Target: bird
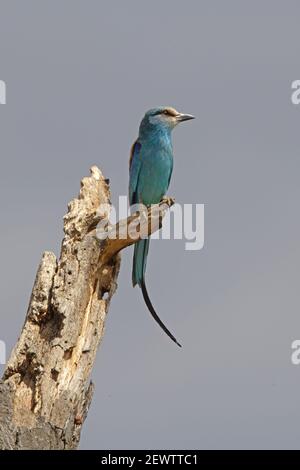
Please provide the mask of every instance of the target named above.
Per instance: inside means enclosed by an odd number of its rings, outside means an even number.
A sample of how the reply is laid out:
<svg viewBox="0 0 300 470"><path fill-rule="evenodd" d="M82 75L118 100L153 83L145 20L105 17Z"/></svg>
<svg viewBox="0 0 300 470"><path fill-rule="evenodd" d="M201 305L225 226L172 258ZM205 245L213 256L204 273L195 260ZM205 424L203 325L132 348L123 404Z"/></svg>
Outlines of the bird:
<svg viewBox="0 0 300 470"><path fill-rule="evenodd" d="M173 148L171 136L173 130L179 123L193 119L194 115L181 113L172 107L166 106L160 106L151 109L146 112L140 124L138 138L131 147L129 163L129 202L131 207L138 204L142 204L148 207L153 204L158 204L165 196L169 186L173 168ZM147 259L149 248L150 238L146 238L138 241L134 247L132 278L133 287L137 285L141 288L144 300L152 316L168 336L173 341L181 348L181 345L160 319L155 310L151 302L146 288L145 277Z"/></svg>

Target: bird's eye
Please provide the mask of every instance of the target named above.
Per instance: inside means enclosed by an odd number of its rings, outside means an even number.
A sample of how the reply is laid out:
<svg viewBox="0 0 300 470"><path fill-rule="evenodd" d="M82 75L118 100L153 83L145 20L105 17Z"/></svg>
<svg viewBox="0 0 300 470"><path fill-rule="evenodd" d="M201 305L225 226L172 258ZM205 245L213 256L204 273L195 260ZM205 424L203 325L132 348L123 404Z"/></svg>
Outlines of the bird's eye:
<svg viewBox="0 0 300 470"><path fill-rule="evenodd" d="M168 115L169 115L169 114L168 110L165 110L164 109L163 114Z"/></svg>

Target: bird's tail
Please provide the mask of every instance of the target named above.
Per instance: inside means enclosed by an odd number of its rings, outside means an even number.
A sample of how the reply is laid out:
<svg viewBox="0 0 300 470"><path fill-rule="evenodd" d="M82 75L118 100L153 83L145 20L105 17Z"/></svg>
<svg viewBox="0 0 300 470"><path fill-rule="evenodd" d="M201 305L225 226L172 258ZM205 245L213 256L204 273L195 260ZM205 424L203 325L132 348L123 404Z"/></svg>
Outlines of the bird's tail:
<svg viewBox="0 0 300 470"><path fill-rule="evenodd" d="M142 239L135 244L134 249L133 266L132 277L132 281L134 287L137 283L141 287L142 282L144 278L146 267L148 253L150 240L149 238L145 239Z"/></svg>
<svg viewBox="0 0 300 470"><path fill-rule="evenodd" d="M141 287L143 297L148 308L151 314L155 320L169 337L171 339L181 348L181 345L163 323L158 316L151 302L146 288L145 281L145 273L150 240L149 238L147 239L143 239L136 243L134 248L133 269L132 273L132 277L133 287L137 284Z"/></svg>

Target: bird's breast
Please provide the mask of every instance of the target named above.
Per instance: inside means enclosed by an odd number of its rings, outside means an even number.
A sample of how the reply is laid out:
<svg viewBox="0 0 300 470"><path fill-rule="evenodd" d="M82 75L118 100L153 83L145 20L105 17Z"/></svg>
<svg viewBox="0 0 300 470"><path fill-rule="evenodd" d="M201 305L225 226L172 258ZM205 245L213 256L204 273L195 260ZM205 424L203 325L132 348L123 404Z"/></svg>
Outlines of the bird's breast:
<svg viewBox="0 0 300 470"><path fill-rule="evenodd" d="M171 173L173 164L173 155L171 146L161 145L153 145L143 149L141 156L142 163L139 178L138 190L139 196L139 201L147 205L158 203L165 194L168 188Z"/></svg>

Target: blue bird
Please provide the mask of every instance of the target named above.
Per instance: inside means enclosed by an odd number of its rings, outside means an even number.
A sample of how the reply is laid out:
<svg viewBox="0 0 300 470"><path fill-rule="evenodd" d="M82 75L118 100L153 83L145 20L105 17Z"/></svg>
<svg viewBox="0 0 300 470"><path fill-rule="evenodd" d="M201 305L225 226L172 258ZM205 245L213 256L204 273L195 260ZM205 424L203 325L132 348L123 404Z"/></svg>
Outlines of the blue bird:
<svg viewBox="0 0 300 470"><path fill-rule="evenodd" d="M130 177L129 180L129 195L130 205L143 204L146 206L159 203L165 195L168 189L173 168L173 150L171 136L171 132L178 123L195 118L191 115L179 113L173 107L157 107L147 111L140 125L138 138L133 145L131 149L129 168ZM148 238L141 240L135 244L134 251L132 278L133 286L138 285L140 286L146 304L153 317L165 332L177 345L182 347L162 322L158 316L149 298L145 283L145 272L150 239Z"/></svg>

